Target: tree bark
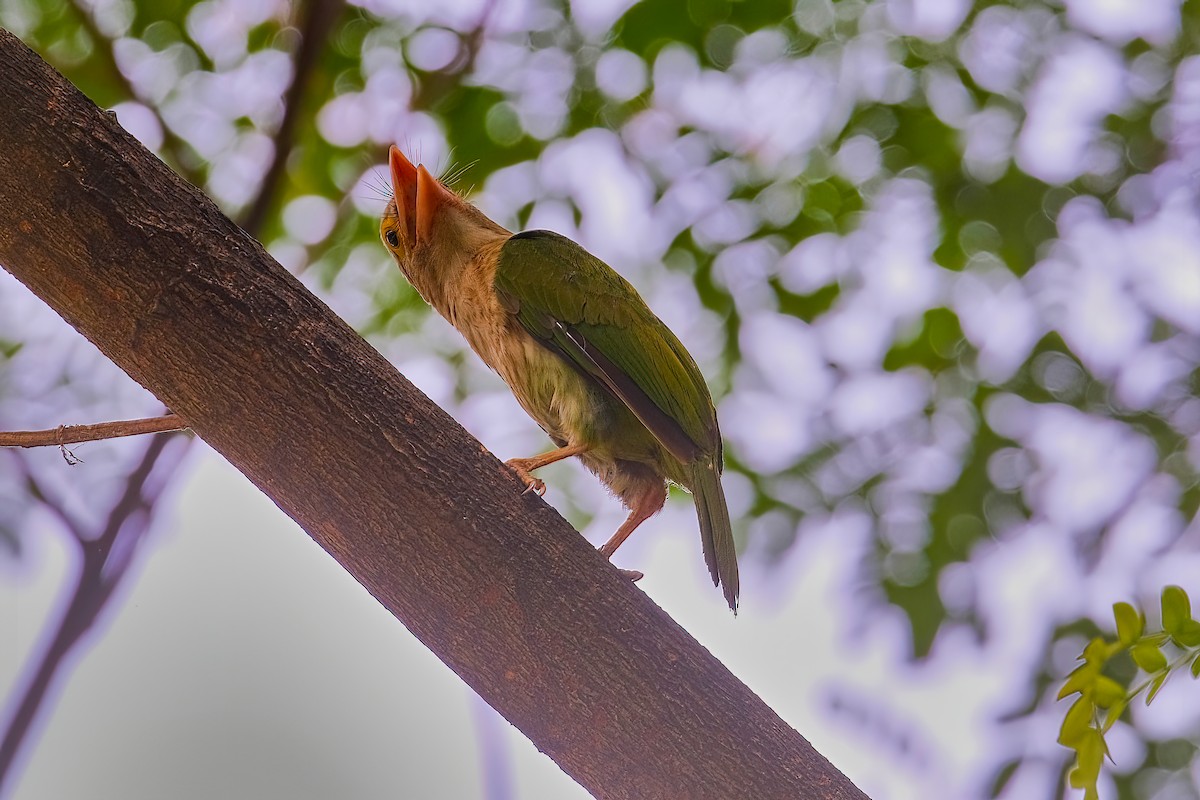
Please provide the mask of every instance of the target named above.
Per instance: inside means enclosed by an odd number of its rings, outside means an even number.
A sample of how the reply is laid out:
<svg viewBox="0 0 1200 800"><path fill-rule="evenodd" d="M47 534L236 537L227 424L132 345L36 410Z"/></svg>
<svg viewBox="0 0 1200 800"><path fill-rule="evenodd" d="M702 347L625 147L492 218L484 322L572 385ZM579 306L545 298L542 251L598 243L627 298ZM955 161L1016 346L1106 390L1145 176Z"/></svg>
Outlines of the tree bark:
<svg viewBox="0 0 1200 800"><path fill-rule="evenodd" d="M599 798L863 798L859 790L612 566L490 454L228 219L198 190L180 179L11 34L0 34L0 263L251 479L467 683L589 791Z"/></svg>

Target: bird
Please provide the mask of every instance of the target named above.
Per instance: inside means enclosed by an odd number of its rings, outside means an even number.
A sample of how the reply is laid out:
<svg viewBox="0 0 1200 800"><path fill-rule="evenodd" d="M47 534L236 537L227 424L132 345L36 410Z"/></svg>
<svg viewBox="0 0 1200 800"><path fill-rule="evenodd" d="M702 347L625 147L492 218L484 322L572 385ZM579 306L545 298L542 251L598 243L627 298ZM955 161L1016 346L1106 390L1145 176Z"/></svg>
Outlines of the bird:
<svg viewBox="0 0 1200 800"><path fill-rule="evenodd" d="M548 435L556 447L542 455L505 461L529 491L542 495L547 487L533 472L566 458L576 457L628 508L628 517L599 551L608 559L639 525L663 509L670 483L687 489L695 500L705 562L712 580L736 616L740 586L735 541L722 483L723 445L714 404L702 373L682 343L651 310L632 285L608 265L568 238L543 229L511 233L394 146L389 149L389 172L393 192L379 223L381 240L414 290L463 336L473 351L504 380L523 409ZM642 573L623 571L635 581Z"/></svg>

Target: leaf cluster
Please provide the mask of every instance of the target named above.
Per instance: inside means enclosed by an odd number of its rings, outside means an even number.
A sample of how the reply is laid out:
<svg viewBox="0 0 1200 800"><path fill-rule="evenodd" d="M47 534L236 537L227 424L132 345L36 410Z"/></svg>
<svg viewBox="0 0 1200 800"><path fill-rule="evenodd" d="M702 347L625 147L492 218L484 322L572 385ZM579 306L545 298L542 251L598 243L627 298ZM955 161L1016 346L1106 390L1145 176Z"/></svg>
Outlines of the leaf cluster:
<svg viewBox="0 0 1200 800"><path fill-rule="evenodd" d="M1075 752L1075 763L1068 776L1071 787L1084 790L1086 800L1098 799L1098 782L1104 758L1110 757L1105 735L1126 712L1132 702L1144 693L1147 707L1155 699L1170 676L1186 668L1193 678L1200 678L1200 622L1193 618L1189 596L1183 588L1174 585L1165 587L1161 596L1161 630L1147 630L1145 614L1126 601L1113 605L1116 638L1112 641L1097 636L1086 647L1079 658L1083 663L1069 674L1058 695L1058 700L1078 695L1065 714L1057 741ZM1123 683L1112 676L1111 664L1124 657L1132 659L1141 681Z"/></svg>

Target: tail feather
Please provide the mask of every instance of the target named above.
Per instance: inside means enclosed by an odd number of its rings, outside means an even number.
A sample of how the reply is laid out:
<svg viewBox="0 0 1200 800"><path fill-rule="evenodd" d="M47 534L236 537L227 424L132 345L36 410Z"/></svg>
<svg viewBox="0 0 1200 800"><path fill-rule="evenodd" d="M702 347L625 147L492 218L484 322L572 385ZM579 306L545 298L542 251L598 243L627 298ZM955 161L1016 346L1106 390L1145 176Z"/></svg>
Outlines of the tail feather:
<svg viewBox="0 0 1200 800"><path fill-rule="evenodd" d="M730 518L717 467L713 460L701 459L692 464L692 489L697 511L705 560L714 584L722 587L724 595L732 611L736 614L740 586L736 551Z"/></svg>

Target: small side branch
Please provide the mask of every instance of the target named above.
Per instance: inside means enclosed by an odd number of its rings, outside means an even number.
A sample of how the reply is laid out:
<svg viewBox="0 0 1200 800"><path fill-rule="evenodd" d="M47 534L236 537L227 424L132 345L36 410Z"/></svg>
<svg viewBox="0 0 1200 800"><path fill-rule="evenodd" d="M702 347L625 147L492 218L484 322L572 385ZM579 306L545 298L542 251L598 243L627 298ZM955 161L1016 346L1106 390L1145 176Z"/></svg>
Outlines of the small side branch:
<svg viewBox="0 0 1200 800"><path fill-rule="evenodd" d="M0 432L0 447L19 447L28 448L44 446L56 446L145 434L184 430L189 426L177 415L172 413L157 417L107 422L85 425L62 426L52 429L33 431Z"/></svg>

